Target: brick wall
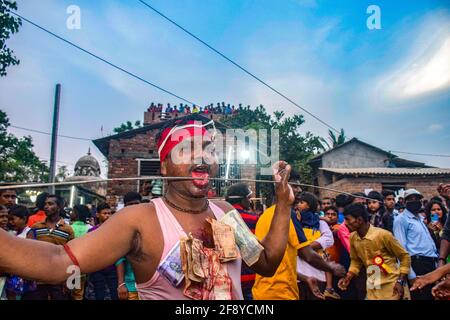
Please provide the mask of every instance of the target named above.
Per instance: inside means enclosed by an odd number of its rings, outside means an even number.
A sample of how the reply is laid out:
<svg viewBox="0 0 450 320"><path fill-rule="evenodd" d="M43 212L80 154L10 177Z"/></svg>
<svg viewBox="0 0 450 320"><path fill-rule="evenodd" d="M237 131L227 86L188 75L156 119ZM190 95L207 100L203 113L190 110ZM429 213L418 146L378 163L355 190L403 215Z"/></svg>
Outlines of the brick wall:
<svg viewBox="0 0 450 320"><path fill-rule="evenodd" d="M450 179L450 176L437 176L435 177L405 177L401 178L397 177L382 177L384 178L376 177L372 178L368 177L363 177L353 178L355 177L344 178L334 183L325 185L325 187L351 193L358 192L364 192L364 189L373 189L380 192L382 188L382 183L406 183L405 189L411 188L415 188L424 195L424 197L428 199L438 194L436 190L440 182L441 183L449 183ZM335 197L338 193L332 191L320 189L319 193L320 197Z"/></svg>
<svg viewBox="0 0 450 320"><path fill-rule="evenodd" d="M139 134L131 138L115 140L110 141L108 164L108 178L134 177L138 175L138 158L145 159L151 159L158 158L155 141L157 130L152 130L143 134ZM108 183L107 191L109 196L122 196L129 191L137 191L137 181L113 181Z"/></svg>

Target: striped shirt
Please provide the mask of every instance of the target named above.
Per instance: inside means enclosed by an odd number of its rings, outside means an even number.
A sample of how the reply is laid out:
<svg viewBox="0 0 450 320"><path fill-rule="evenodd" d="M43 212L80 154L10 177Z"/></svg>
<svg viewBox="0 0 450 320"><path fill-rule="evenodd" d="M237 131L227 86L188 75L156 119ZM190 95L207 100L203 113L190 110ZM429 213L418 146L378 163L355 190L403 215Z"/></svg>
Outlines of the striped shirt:
<svg viewBox="0 0 450 320"><path fill-rule="evenodd" d="M52 243L58 245L63 245L74 238L74 232L71 226L68 224L61 218L54 228L50 229L47 224L47 219L41 222L38 222L33 225L30 232L32 237L37 240Z"/></svg>

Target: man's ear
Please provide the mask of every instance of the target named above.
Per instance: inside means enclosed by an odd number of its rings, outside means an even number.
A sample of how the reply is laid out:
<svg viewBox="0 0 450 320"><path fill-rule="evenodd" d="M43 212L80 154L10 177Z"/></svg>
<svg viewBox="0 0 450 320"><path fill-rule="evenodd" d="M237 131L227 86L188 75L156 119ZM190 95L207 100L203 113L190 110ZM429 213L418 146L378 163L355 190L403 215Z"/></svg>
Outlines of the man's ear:
<svg viewBox="0 0 450 320"><path fill-rule="evenodd" d="M163 161L161 164L161 175L163 176L167 176L167 161Z"/></svg>

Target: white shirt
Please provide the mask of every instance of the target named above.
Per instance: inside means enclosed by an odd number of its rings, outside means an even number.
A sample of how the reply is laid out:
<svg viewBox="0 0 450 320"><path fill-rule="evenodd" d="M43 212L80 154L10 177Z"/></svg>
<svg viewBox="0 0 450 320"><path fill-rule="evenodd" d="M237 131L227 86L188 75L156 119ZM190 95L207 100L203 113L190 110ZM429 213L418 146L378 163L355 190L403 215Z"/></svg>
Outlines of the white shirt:
<svg viewBox="0 0 450 320"><path fill-rule="evenodd" d="M320 281L325 282L326 280L325 272L321 270L315 268L299 257L297 257L297 274L301 274L309 277L313 277ZM332 232L328 225L324 220L320 220L320 231L321 235L319 239L314 241L317 242L321 245L323 250L324 250L330 247L334 244L334 240Z"/></svg>
<svg viewBox="0 0 450 320"><path fill-rule="evenodd" d="M16 234L16 236L18 236L20 238L26 238L28 233L31 229L31 228L27 226L27 227L24 228L20 234Z"/></svg>

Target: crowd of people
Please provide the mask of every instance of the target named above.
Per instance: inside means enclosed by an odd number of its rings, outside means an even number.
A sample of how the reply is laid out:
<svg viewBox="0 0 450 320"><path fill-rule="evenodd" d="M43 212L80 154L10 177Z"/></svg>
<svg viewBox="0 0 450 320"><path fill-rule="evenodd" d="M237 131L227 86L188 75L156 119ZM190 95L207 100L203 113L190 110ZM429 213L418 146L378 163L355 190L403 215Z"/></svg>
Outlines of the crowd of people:
<svg viewBox="0 0 450 320"><path fill-rule="evenodd" d="M211 152L203 151L203 156L212 158L201 164L177 163L171 159L171 151L177 143L164 144L177 127L184 128L199 124L187 118L173 121L164 126L157 138L162 175L181 178L166 180L163 194L161 183L142 182L140 193L131 191L123 195L124 208L116 212L106 202L96 206L76 205L68 211L63 199L56 195L40 193L33 210L17 203L17 190L13 187L0 189L0 237L0 291L3 299L22 300L63 299L131 300L142 299L198 299L297 300L338 299L349 300L450 299L450 261L450 226L448 215L450 200L450 184L441 184L432 199L425 199L417 189L407 189L400 198L393 190L382 190L319 198L313 193L302 190L299 175L283 160L273 166L274 201L262 214L257 214L252 202L252 191L246 183L237 183L228 187L224 200L208 199L210 188L209 178L218 172ZM189 139L205 148L213 141L207 130L187 130L179 142ZM72 266L79 268L78 285L70 285L68 269ZM193 134L202 134L203 141L191 140Z"/></svg>
<svg viewBox="0 0 450 320"><path fill-rule="evenodd" d="M241 104L236 107L230 104L225 104L225 102L218 103L215 105L212 103L203 107L195 105L191 107L189 105L181 103L178 105L172 105L169 103L165 106L161 103L156 103L152 102L148 108L148 112L156 112L189 114L193 113L208 114L212 114L233 115L245 109L249 110L250 106L249 105L245 107Z"/></svg>
<svg viewBox="0 0 450 320"><path fill-rule="evenodd" d="M434 275L441 273L445 264L450 261L449 251L450 230L447 222L450 185L439 187L436 196L431 199L426 199L415 189L406 190L403 197L396 196L395 192L389 190L373 191L367 193L339 194L335 197L326 197L319 199L312 193L302 192L300 188L294 189L296 199L292 207L292 226L289 232L289 239L285 254L275 276L268 278L243 270L242 287L245 297L257 299L299 299L306 300L329 299L345 299L356 300L360 299L387 300L398 299L429 300L449 295L449 280L443 280L435 286L435 282L441 280ZM274 207L268 208L260 217L250 212L251 208L249 198L251 193L245 184L236 184L229 188L229 193L234 197L226 199L242 214L244 219L259 239L263 239L270 228ZM323 259L312 259L306 255L310 248L320 254ZM346 272L345 277L339 276L338 265L344 266ZM295 183L300 177L296 174L291 172L291 182Z"/></svg>

